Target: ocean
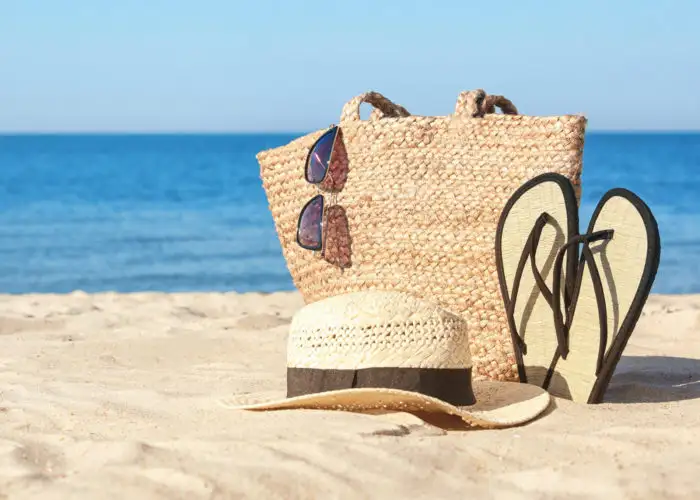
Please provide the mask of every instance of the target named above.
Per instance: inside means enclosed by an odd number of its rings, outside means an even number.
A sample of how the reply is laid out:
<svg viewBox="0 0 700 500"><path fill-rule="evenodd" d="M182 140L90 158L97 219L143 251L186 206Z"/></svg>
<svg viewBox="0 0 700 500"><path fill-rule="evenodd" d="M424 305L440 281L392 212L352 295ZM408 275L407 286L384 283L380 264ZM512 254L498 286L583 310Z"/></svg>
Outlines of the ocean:
<svg viewBox="0 0 700 500"><path fill-rule="evenodd" d="M0 293L64 293L74 291L262 291L294 290L294 286L284 261L261 184L255 153L285 143L302 134L271 135L238 135L0 135ZM650 205L659 223L662 242L662 258L653 293L700 293L700 134L633 134L588 132L585 143L581 224L584 228L599 198L611 187L628 187Z"/></svg>

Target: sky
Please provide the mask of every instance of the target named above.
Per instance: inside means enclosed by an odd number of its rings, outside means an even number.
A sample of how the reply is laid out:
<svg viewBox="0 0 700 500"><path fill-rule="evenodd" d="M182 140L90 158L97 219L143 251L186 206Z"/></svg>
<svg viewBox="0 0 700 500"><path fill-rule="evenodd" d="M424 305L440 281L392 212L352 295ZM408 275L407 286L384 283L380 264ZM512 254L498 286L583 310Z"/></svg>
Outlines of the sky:
<svg viewBox="0 0 700 500"><path fill-rule="evenodd" d="M419 116L452 114L459 91L478 88L510 98L524 115L586 114L589 130L700 130L700 4L697 0L467 1L353 0L349 1L191 0L0 0L0 132L291 132L315 130L337 122L343 103L366 90L376 90Z"/></svg>

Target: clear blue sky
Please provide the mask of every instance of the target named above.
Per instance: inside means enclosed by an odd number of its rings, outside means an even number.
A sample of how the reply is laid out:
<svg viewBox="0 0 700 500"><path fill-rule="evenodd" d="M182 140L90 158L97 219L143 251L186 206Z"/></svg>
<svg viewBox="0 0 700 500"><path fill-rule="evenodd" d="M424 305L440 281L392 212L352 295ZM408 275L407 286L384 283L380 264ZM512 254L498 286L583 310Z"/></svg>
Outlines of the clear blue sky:
<svg viewBox="0 0 700 500"><path fill-rule="evenodd" d="M189 0L0 0L0 131L302 131L321 128L337 120L343 102L366 90L377 90L419 115L441 115L451 113L459 90L477 88L510 97L524 114L585 113L591 129L700 129L700 0L653 0L449 1L351 0L347 1Z"/></svg>

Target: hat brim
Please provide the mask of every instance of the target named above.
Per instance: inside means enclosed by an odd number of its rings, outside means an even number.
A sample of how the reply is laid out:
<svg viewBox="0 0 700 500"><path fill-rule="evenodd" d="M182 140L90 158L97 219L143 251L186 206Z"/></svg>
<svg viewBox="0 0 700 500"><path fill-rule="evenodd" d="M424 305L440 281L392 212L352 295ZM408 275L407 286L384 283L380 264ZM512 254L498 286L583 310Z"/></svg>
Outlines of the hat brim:
<svg viewBox="0 0 700 500"><path fill-rule="evenodd" d="M544 412L549 406L551 399L549 393L537 386L522 383L487 381L476 381L472 384L477 403L469 406L455 406L441 400L415 392L388 388L358 388L337 390L310 394L272 401L257 401L254 395L235 396L221 402L228 409L255 411L266 411L300 409L335 410L355 412L392 411L414 413L439 413L453 415L461 418L468 425L481 428L500 428L520 425L532 420Z"/></svg>

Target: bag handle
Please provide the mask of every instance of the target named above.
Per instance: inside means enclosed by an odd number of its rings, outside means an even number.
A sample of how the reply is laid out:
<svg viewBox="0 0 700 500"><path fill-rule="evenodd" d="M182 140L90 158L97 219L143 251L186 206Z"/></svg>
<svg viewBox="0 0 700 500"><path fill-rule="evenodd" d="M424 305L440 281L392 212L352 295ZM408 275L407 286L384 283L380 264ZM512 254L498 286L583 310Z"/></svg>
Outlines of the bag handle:
<svg viewBox="0 0 700 500"><path fill-rule="evenodd" d="M343 123L360 121L360 107L362 103L368 103L374 107L370 119L373 120L382 117L389 117L398 118L410 116L410 113L403 107L393 102L377 92L371 91L357 96L346 103L343 107L340 120L341 124Z"/></svg>
<svg viewBox="0 0 700 500"><path fill-rule="evenodd" d="M486 114L490 114L494 113L497 106L504 114L515 115L519 114L517 109L513 103L503 96L497 95L487 95L485 91L481 89L476 90L461 92L458 97L455 112L456 115L475 117L482 117Z"/></svg>

